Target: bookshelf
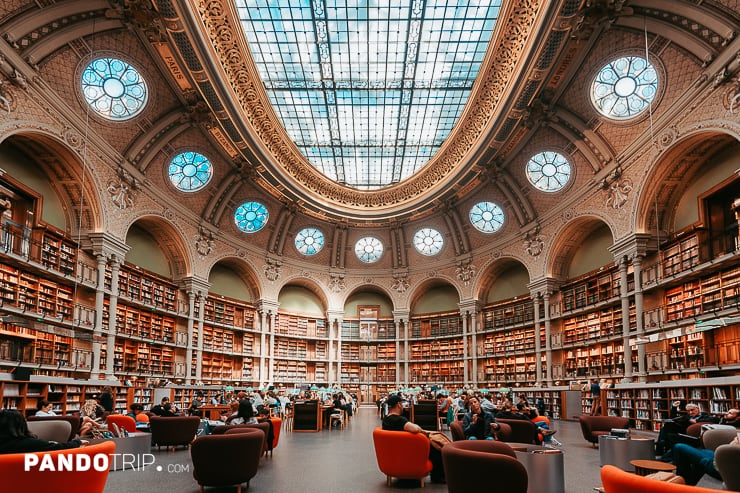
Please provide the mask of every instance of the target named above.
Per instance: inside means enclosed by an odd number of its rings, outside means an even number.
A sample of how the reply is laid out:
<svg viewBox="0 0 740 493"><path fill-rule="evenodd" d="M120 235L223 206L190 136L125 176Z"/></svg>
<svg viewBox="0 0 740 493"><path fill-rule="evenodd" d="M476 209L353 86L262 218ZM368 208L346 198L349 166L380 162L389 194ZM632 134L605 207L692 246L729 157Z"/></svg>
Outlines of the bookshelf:
<svg viewBox="0 0 740 493"><path fill-rule="evenodd" d="M605 302L614 301L620 296L620 276L617 266L610 264L596 271L570 281L560 288L562 312L570 312L598 305ZM630 274L628 281L629 285L633 286L633 279Z"/></svg>

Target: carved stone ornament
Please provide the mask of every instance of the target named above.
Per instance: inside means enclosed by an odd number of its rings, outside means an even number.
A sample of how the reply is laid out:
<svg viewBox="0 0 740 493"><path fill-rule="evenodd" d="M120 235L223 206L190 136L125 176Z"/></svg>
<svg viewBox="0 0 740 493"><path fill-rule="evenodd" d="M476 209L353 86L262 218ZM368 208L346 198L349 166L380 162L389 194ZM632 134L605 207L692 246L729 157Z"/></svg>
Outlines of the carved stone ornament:
<svg viewBox="0 0 740 493"><path fill-rule="evenodd" d="M393 276L392 290L393 289L399 293L404 293L408 289L410 285L406 274L397 274Z"/></svg>
<svg viewBox="0 0 740 493"><path fill-rule="evenodd" d="M525 238L524 245L524 249L530 256L535 257L539 256L543 252L544 246L544 240L540 232L539 226L533 230L527 233Z"/></svg>
<svg viewBox="0 0 740 493"><path fill-rule="evenodd" d="M471 260L464 261L457 261L456 275L457 279L463 282L463 284L467 287L476 274L476 269Z"/></svg>
<svg viewBox="0 0 740 493"><path fill-rule="evenodd" d="M201 260L202 260L214 250L215 246L215 242L213 232L200 228L198 235L196 236L195 243L196 249L199 255Z"/></svg>
<svg viewBox="0 0 740 493"><path fill-rule="evenodd" d="M332 292L337 293L345 289L346 285L345 286L344 274L332 273L330 275L330 279L328 285L329 288Z"/></svg>
<svg viewBox="0 0 740 493"><path fill-rule="evenodd" d="M8 114L10 114L14 109L14 98L11 90L8 84L4 83L4 81L0 80L0 110Z"/></svg>
<svg viewBox="0 0 740 493"><path fill-rule="evenodd" d="M107 186L107 190L111 196L112 202L121 210L129 208L134 206L135 196L134 192L130 189L129 185L122 180L120 181L110 180Z"/></svg>
<svg viewBox="0 0 740 493"><path fill-rule="evenodd" d="M630 193L633 189L633 183L629 178L621 177L612 182L606 191L606 199L605 204L608 208L617 209L621 209L628 199Z"/></svg>
<svg viewBox="0 0 740 493"><path fill-rule="evenodd" d="M280 276L280 270L282 263L281 261L269 258L267 258L266 263L263 267L265 277L270 281L276 281Z"/></svg>

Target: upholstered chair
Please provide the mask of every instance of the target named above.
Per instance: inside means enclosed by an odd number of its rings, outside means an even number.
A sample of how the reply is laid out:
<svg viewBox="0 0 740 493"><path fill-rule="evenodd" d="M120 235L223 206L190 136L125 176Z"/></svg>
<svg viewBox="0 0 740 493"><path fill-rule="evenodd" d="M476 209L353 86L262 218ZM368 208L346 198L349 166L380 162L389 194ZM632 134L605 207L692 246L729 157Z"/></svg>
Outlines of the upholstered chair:
<svg viewBox="0 0 740 493"><path fill-rule="evenodd" d="M131 417L126 415L118 414L109 414L106 420L106 423L110 432L115 432L114 423L118 428L119 430L124 429L129 433L133 433L137 431L136 426L136 421Z"/></svg>
<svg viewBox="0 0 740 493"><path fill-rule="evenodd" d="M50 470L46 469L42 471L35 467L25 470L26 452L15 454L0 454L0 477L3 485L11 489L7 491L18 491L39 492L52 491L56 493L100 493L104 491L109 472L109 468L100 468L90 467L86 470ZM40 457L39 466L42 462L42 456L51 456L52 464L58 464L57 457L61 455L70 458L73 465L78 463L77 455L84 455L89 457L89 464L95 464L95 457L99 454L109 455L115 453L115 443L111 441L106 441L78 448L36 453Z"/></svg>
<svg viewBox="0 0 740 493"><path fill-rule="evenodd" d="M508 425L511 429L511 434L509 435L502 433L500 435L502 440L508 442L531 444L541 444L541 440L539 438L539 428L532 422L528 420L506 419L497 419L496 422Z"/></svg>
<svg viewBox="0 0 740 493"><path fill-rule="evenodd" d="M629 418L625 418L614 416L598 416L582 415L578 417L584 439L592 443L595 448L598 444L600 435L609 435L612 429L624 429L628 428L629 422Z"/></svg>
<svg viewBox="0 0 740 493"><path fill-rule="evenodd" d="M41 439L58 442L66 442L70 440L71 425L68 421L62 420L47 420L45 421L31 421L27 423L29 431Z"/></svg>
<svg viewBox="0 0 740 493"><path fill-rule="evenodd" d="M527 472L524 466L516 459L516 455L512 448L505 443L485 440L456 441L446 445L442 449L442 456L445 472L445 477L449 493L466 493L479 490L481 485L481 476L471 471L484 472L487 478L504 478L506 493L526 493L528 484Z"/></svg>
<svg viewBox="0 0 740 493"><path fill-rule="evenodd" d="M627 472L613 465L606 465L601 468L601 477L604 493L716 493L723 490L710 489L682 484L666 482Z"/></svg>
<svg viewBox="0 0 740 493"><path fill-rule="evenodd" d="M715 450L715 461L716 467L722 478L726 488L730 491L740 492L740 445L734 444L726 444L718 446Z"/></svg>
<svg viewBox="0 0 740 493"><path fill-rule="evenodd" d="M191 454L193 465L193 475L200 487L201 493L204 491L204 486L215 486L219 487L237 485L237 493L241 493L243 483L249 484L250 480L256 475L264 445L264 432L254 428L229 429L225 434L199 436L191 445Z"/></svg>
<svg viewBox="0 0 740 493"><path fill-rule="evenodd" d="M391 486L392 478L407 479L419 479L423 488L425 477L432 471L432 463L428 460L430 443L428 438L420 433L415 434L404 431L388 431L377 427L373 432L373 441L379 470L386 475L387 485Z"/></svg>
<svg viewBox="0 0 740 493"><path fill-rule="evenodd" d="M160 448L164 446L168 447L187 446L194 440L200 423L200 418L196 416L185 416L163 417L156 416L150 418L150 425L152 437L152 442Z"/></svg>
<svg viewBox="0 0 740 493"><path fill-rule="evenodd" d="M62 415L60 416L31 416L27 418L27 422L38 421L53 421L58 420L65 421L69 422L71 427L70 432L69 441L78 435L81 423L81 418L77 415Z"/></svg>

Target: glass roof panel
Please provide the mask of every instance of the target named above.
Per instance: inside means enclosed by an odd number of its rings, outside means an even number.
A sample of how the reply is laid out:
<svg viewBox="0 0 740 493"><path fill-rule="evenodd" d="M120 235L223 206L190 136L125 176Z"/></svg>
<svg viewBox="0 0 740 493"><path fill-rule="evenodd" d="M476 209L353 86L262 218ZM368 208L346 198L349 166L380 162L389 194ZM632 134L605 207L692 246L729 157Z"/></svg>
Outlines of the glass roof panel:
<svg viewBox="0 0 740 493"><path fill-rule="evenodd" d="M241 23L270 100L289 135L314 167L332 180L359 189L376 189L396 183L410 176L425 165L446 139L466 104L492 34L502 0L381 0L373 2L350 0L235 0Z"/></svg>

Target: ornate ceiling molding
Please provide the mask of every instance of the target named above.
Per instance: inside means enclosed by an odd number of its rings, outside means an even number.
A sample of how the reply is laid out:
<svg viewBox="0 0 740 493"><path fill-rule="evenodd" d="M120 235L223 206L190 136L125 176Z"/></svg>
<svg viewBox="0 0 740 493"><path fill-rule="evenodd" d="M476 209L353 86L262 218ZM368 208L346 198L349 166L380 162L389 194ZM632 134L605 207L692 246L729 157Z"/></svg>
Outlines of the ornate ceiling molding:
<svg viewBox="0 0 740 493"><path fill-rule="evenodd" d="M305 199L320 202L325 207L351 217L383 218L420 208L433 197L438 198L440 190L468 174L467 179L471 179L469 162L502 115L501 111L511 91L511 85L524 69L522 62L535 47L532 39L537 38L544 26L545 11L554 7L541 0L509 2L499 18L494 40L485 59L468 105L446 142L422 171L394 186L372 191L361 191L335 183L316 170L305 158L290 139L273 111L253 63L233 9L226 0L192 0L198 18L195 23L215 55L216 69L222 72L236 101L242 121L247 124L239 131L258 140L275 167L266 171L282 183L287 178L304 189ZM235 123L240 119L231 117Z"/></svg>

